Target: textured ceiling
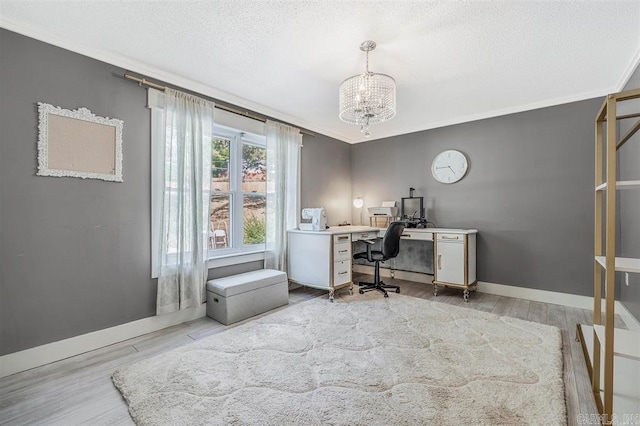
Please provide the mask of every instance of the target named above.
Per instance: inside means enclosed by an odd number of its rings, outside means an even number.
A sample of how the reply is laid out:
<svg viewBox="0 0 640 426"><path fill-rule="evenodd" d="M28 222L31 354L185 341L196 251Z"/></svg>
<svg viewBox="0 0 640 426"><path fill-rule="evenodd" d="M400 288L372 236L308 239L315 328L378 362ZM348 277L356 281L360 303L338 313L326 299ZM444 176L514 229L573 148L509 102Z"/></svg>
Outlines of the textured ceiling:
<svg viewBox="0 0 640 426"><path fill-rule="evenodd" d="M242 1L58 1L0 0L0 26L153 77L158 78L350 143L364 140L357 127L340 122L337 109L338 88L343 79L364 70L364 55L359 49L360 42L372 38L379 46L370 56L370 70L392 75L397 83L398 115L391 121L371 127L374 139L603 95L618 90L640 59L640 1Z"/></svg>

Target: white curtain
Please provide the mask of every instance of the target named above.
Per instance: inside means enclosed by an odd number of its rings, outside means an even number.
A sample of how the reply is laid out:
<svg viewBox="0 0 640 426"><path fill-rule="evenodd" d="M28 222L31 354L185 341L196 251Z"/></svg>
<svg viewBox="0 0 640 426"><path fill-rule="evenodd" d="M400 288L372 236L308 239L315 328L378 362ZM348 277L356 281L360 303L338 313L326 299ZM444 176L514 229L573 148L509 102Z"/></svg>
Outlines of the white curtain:
<svg viewBox="0 0 640 426"><path fill-rule="evenodd" d="M165 148L164 153L164 191L162 201L161 235L159 247L157 309L158 315L198 306L205 301L205 284L208 272L206 267L208 243L209 203L211 179L211 140L213 133L213 103L197 97L167 88L165 92L164 119Z"/></svg>
<svg viewBox="0 0 640 426"><path fill-rule="evenodd" d="M287 272L287 230L295 228L297 224L297 216L299 209L299 179L300 149L302 145L302 136L299 129L268 120L266 124L267 187L266 218L266 239L265 268L275 269Z"/></svg>

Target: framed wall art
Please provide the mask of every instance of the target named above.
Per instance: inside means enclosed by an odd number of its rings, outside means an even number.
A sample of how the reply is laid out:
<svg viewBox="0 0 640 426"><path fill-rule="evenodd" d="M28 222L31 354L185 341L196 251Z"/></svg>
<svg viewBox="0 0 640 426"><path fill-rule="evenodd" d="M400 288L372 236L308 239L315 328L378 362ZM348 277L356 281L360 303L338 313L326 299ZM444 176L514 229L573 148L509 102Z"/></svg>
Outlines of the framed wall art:
<svg viewBox="0 0 640 426"><path fill-rule="evenodd" d="M99 179L107 181L122 182L122 142L123 120L113 119L97 116L87 109L68 110L48 104L38 102L39 117L38 158L38 176L70 177L77 177L85 179Z"/></svg>

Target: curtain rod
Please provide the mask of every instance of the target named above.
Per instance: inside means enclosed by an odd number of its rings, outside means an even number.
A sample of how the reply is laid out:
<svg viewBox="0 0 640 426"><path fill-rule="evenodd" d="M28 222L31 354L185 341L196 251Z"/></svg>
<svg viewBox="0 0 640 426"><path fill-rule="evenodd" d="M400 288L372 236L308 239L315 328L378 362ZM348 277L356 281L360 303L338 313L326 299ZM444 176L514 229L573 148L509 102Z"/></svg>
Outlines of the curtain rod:
<svg viewBox="0 0 640 426"><path fill-rule="evenodd" d="M262 122L266 122L266 118L258 116L252 114L247 111L243 111L227 106L215 104L215 108L251 119ZM147 80L142 77L137 77L127 72L124 74L124 78L133 81L137 82L139 85L143 85L163 91L166 89L166 86L160 85ZM316 135L314 133L301 129L299 129L301 133L310 136L314 137Z"/></svg>

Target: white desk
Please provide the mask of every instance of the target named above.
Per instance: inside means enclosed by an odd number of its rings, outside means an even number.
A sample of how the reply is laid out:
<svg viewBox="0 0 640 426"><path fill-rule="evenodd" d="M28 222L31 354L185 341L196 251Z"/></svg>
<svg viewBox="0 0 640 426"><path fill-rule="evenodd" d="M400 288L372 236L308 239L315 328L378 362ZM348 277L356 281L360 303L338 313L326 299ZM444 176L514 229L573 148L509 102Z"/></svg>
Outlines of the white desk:
<svg viewBox="0 0 640 426"><path fill-rule="evenodd" d="M329 299L333 302L335 290L348 286L351 293L353 288L352 277L352 248L351 243L354 239L376 239L379 229L362 226L343 226L330 228L324 231L312 231L292 230L288 231L288 276L290 281L309 287L321 289L329 291Z"/></svg>
<svg viewBox="0 0 640 426"><path fill-rule="evenodd" d="M386 229L366 226L338 226L322 231L312 231L292 230L288 231L288 274L291 281L305 286L329 291L329 299L333 301L335 290L349 286L351 293L353 288L352 275L352 242L364 239L382 238ZM463 288L465 300L469 298L469 288L476 285L476 264L475 237L478 231L474 229L422 228L405 228L401 238L407 240L435 241L434 248L434 294L437 295L437 284Z"/></svg>

